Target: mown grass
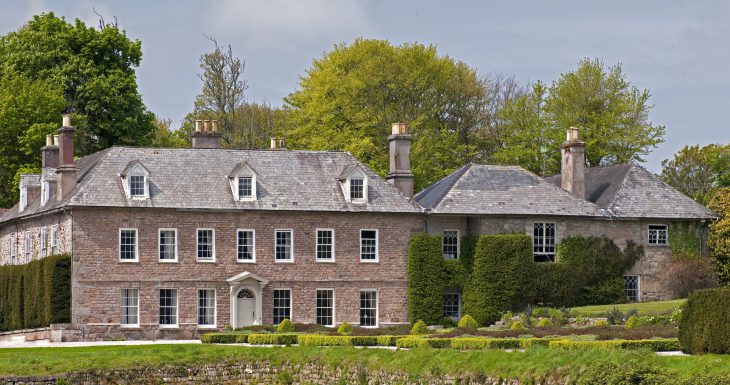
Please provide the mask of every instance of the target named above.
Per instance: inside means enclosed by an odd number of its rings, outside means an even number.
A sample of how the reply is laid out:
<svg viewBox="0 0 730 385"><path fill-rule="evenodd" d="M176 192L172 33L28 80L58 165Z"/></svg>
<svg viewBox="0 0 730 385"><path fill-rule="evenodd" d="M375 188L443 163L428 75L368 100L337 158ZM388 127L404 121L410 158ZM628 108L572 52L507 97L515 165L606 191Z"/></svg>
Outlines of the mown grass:
<svg viewBox="0 0 730 385"><path fill-rule="evenodd" d="M532 378L540 376L554 376L577 373L589 366L604 363L644 362L672 370L680 377L687 378L700 373L712 374L730 372L730 356L711 355L684 357L661 357L646 351L566 351L535 348L522 352L508 352L499 350L469 351L422 349L399 351L376 349L295 347L257 348L252 346L190 345L119 346L64 348L36 348L0 349L0 376L15 375L44 375L95 369L124 368L173 365L201 362L207 363L229 361L269 362L276 365L286 362L299 363L317 363L334 366L364 366L369 368L393 371L405 371L414 376L433 374L477 374L515 378Z"/></svg>
<svg viewBox="0 0 730 385"><path fill-rule="evenodd" d="M622 304L608 305L587 306L572 308L571 310L577 314L589 317L604 317L607 312L615 307L624 312L632 309L636 309L640 315L653 315L668 314L672 312L675 308L679 307L685 303L687 299L678 299L676 300L644 302Z"/></svg>

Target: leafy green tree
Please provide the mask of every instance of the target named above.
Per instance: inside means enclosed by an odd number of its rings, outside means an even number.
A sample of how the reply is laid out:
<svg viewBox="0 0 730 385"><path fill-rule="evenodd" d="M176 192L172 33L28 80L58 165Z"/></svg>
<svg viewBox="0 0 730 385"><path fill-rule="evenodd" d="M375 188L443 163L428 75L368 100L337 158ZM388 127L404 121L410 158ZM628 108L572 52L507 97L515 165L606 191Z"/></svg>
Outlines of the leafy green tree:
<svg viewBox="0 0 730 385"><path fill-rule="evenodd" d="M165 119L155 118L155 129L150 134L150 143L151 147L176 148L183 148L190 147L190 143L186 139L185 134L180 130L171 130L171 119Z"/></svg>
<svg viewBox="0 0 730 385"><path fill-rule="evenodd" d="M489 81L479 78L474 70L463 63L438 54L435 47L409 43L398 46L391 45L388 41L357 39L353 43L336 45L333 50L315 60L300 81L298 89L285 98L286 107L289 111L286 121L288 139L294 148L318 150L347 150L382 176L388 172L388 156L387 137L391 132L391 124L395 122L408 122L413 136L411 155L416 190L424 187L470 161L479 159L489 137L485 126L490 116Z"/></svg>
<svg viewBox="0 0 730 385"><path fill-rule="evenodd" d="M659 144L663 142L664 126L654 125L648 120L648 113L652 107L649 103L650 94L648 90L640 90L627 81L620 64L608 68L598 59L583 59L577 69L564 74L547 89L542 83L535 84L529 94L508 102L501 112L501 119L507 131L498 139L501 143L494 155L494 159L504 163L518 164L540 175L548 175L560 172L560 154L557 149L565 137L565 131L572 126L580 127L582 139L587 142L586 161L588 166L622 163L630 160L643 161L643 157ZM536 143L519 144L525 141Z"/></svg>
<svg viewBox="0 0 730 385"><path fill-rule="evenodd" d="M720 283L725 286L730 285L730 188L722 188L718 190L710 201L708 207L720 215L720 218L710 224L709 229L708 245L710 249L715 262L716 269Z"/></svg>
<svg viewBox="0 0 730 385"><path fill-rule="evenodd" d="M0 121L0 135L2 139L3 157L0 172L1 191L0 204L7 206L15 201L17 193L8 191L9 181L22 166L40 167L40 148L45 134L52 132L60 126L60 115L63 111L74 113L74 126L77 126L75 155L82 156L116 144L145 145L154 126L154 116L147 111L138 92L134 67L139 66L142 54L140 41L130 39L115 25L101 23L100 29L89 27L77 19L73 24L48 12L34 17L19 29L0 37L0 86L6 100L14 99L17 103L3 103ZM20 147L5 153L5 147ZM18 149L26 155L18 155Z"/></svg>
<svg viewBox="0 0 730 385"><path fill-rule="evenodd" d="M702 204L707 204L718 188L730 187L730 145L711 144L704 146L684 146L671 160L667 159L662 162L661 178L667 183Z"/></svg>

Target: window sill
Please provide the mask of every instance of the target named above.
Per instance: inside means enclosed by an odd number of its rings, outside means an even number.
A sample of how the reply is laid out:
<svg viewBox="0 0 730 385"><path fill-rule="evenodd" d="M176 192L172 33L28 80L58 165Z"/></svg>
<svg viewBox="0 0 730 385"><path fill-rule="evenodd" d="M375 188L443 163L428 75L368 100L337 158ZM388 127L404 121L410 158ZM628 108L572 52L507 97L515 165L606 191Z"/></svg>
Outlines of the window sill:
<svg viewBox="0 0 730 385"><path fill-rule="evenodd" d="M213 329L217 329L217 326L215 325L197 325L197 329L203 329L208 330Z"/></svg>
<svg viewBox="0 0 730 385"><path fill-rule="evenodd" d="M159 259L158 262L161 263L166 264L177 263L180 262L176 259L172 260L167 260Z"/></svg>
<svg viewBox="0 0 730 385"><path fill-rule="evenodd" d="M649 244L646 246L651 247L668 247L671 245L667 244Z"/></svg>
<svg viewBox="0 0 730 385"><path fill-rule="evenodd" d="M142 329L140 325L120 325L120 328L128 330L140 330Z"/></svg>
<svg viewBox="0 0 730 385"><path fill-rule="evenodd" d="M240 264L254 264L256 263L255 259L253 260L237 260L236 262Z"/></svg>
<svg viewBox="0 0 730 385"><path fill-rule="evenodd" d="M293 264L294 262L294 260L275 260L275 263L288 264Z"/></svg>
<svg viewBox="0 0 730 385"><path fill-rule="evenodd" d="M315 262L320 263L335 263L335 260L333 259L316 259Z"/></svg>
<svg viewBox="0 0 730 385"><path fill-rule="evenodd" d="M217 261L213 260L203 260L197 259L196 262L201 263L214 263Z"/></svg>
<svg viewBox="0 0 730 385"><path fill-rule="evenodd" d="M379 263L379 260L362 260L361 258L360 263L373 264Z"/></svg>
<svg viewBox="0 0 730 385"><path fill-rule="evenodd" d="M180 329L179 325L159 325L159 329L162 330L180 330Z"/></svg>
<svg viewBox="0 0 730 385"><path fill-rule="evenodd" d="M121 259L117 261L120 263L139 263L139 260L138 259L132 260L121 260Z"/></svg>

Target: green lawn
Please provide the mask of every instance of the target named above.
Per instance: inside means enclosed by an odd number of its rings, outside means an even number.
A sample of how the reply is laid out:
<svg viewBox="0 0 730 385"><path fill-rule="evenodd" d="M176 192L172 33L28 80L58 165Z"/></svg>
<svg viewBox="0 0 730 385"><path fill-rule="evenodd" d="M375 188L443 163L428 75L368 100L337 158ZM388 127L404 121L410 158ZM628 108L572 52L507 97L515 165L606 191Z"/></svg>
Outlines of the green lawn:
<svg viewBox="0 0 730 385"><path fill-rule="evenodd" d="M404 370L413 375L438 374L480 374L513 378L532 378L536 376L574 374L591 365L606 363L642 362L672 370L678 377L689 378L701 373L717 374L730 372L730 356L711 355L686 357L661 357L645 351L568 351L539 348L529 349L525 352L509 352L498 350L472 351L461 352L454 350L417 349L406 351L395 351L379 349L285 347L273 348L190 344L186 345L118 346L70 348L30 348L0 349L0 377L6 375L43 375L94 369L137 367L143 365L157 366L201 362L207 363L234 360L242 360L255 362L268 361L275 364L287 361L295 363L316 362L327 365L362 366L386 370Z"/></svg>
<svg viewBox="0 0 730 385"><path fill-rule="evenodd" d="M676 308L680 306L686 302L686 299L678 299L676 300L645 302L610 305L587 306L572 308L572 310L583 316L594 317L604 317L606 312L616 307L624 312L633 309L637 309L639 315L648 315L669 314Z"/></svg>

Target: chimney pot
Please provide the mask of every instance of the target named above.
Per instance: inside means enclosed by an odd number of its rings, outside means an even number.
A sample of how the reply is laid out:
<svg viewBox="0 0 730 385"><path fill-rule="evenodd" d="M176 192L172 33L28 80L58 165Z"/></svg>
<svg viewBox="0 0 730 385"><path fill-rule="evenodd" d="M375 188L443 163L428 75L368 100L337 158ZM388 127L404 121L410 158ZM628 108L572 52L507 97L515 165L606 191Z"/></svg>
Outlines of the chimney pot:
<svg viewBox="0 0 730 385"><path fill-rule="evenodd" d="M209 120L204 120L203 123L203 132L209 132Z"/></svg>
<svg viewBox="0 0 730 385"><path fill-rule="evenodd" d="M393 123L392 126L392 135L407 135L409 130L408 123L399 122L397 123Z"/></svg>
<svg viewBox="0 0 730 385"><path fill-rule="evenodd" d="M195 132L200 132L201 130L201 120L195 120Z"/></svg>
<svg viewBox="0 0 730 385"><path fill-rule="evenodd" d="M211 122L211 126L212 132L218 132L218 120L212 120Z"/></svg>
<svg viewBox="0 0 730 385"><path fill-rule="evenodd" d="M285 144L285 140L282 138L271 138L270 141L270 149L273 150L284 150L286 149Z"/></svg>
<svg viewBox="0 0 730 385"><path fill-rule="evenodd" d="M48 134L46 137L46 146L52 146L54 142L54 139L53 134Z"/></svg>
<svg viewBox="0 0 730 385"><path fill-rule="evenodd" d="M53 145L58 146L59 142L59 136L57 135L53 135Z"/></svg>
<svg viewBox="0 0 730 385"><path fill-rule="evenodd" d="M65 127L72 127L71 122L71 115L69 114L63 114L62 117L62 126Z"/></svg>

